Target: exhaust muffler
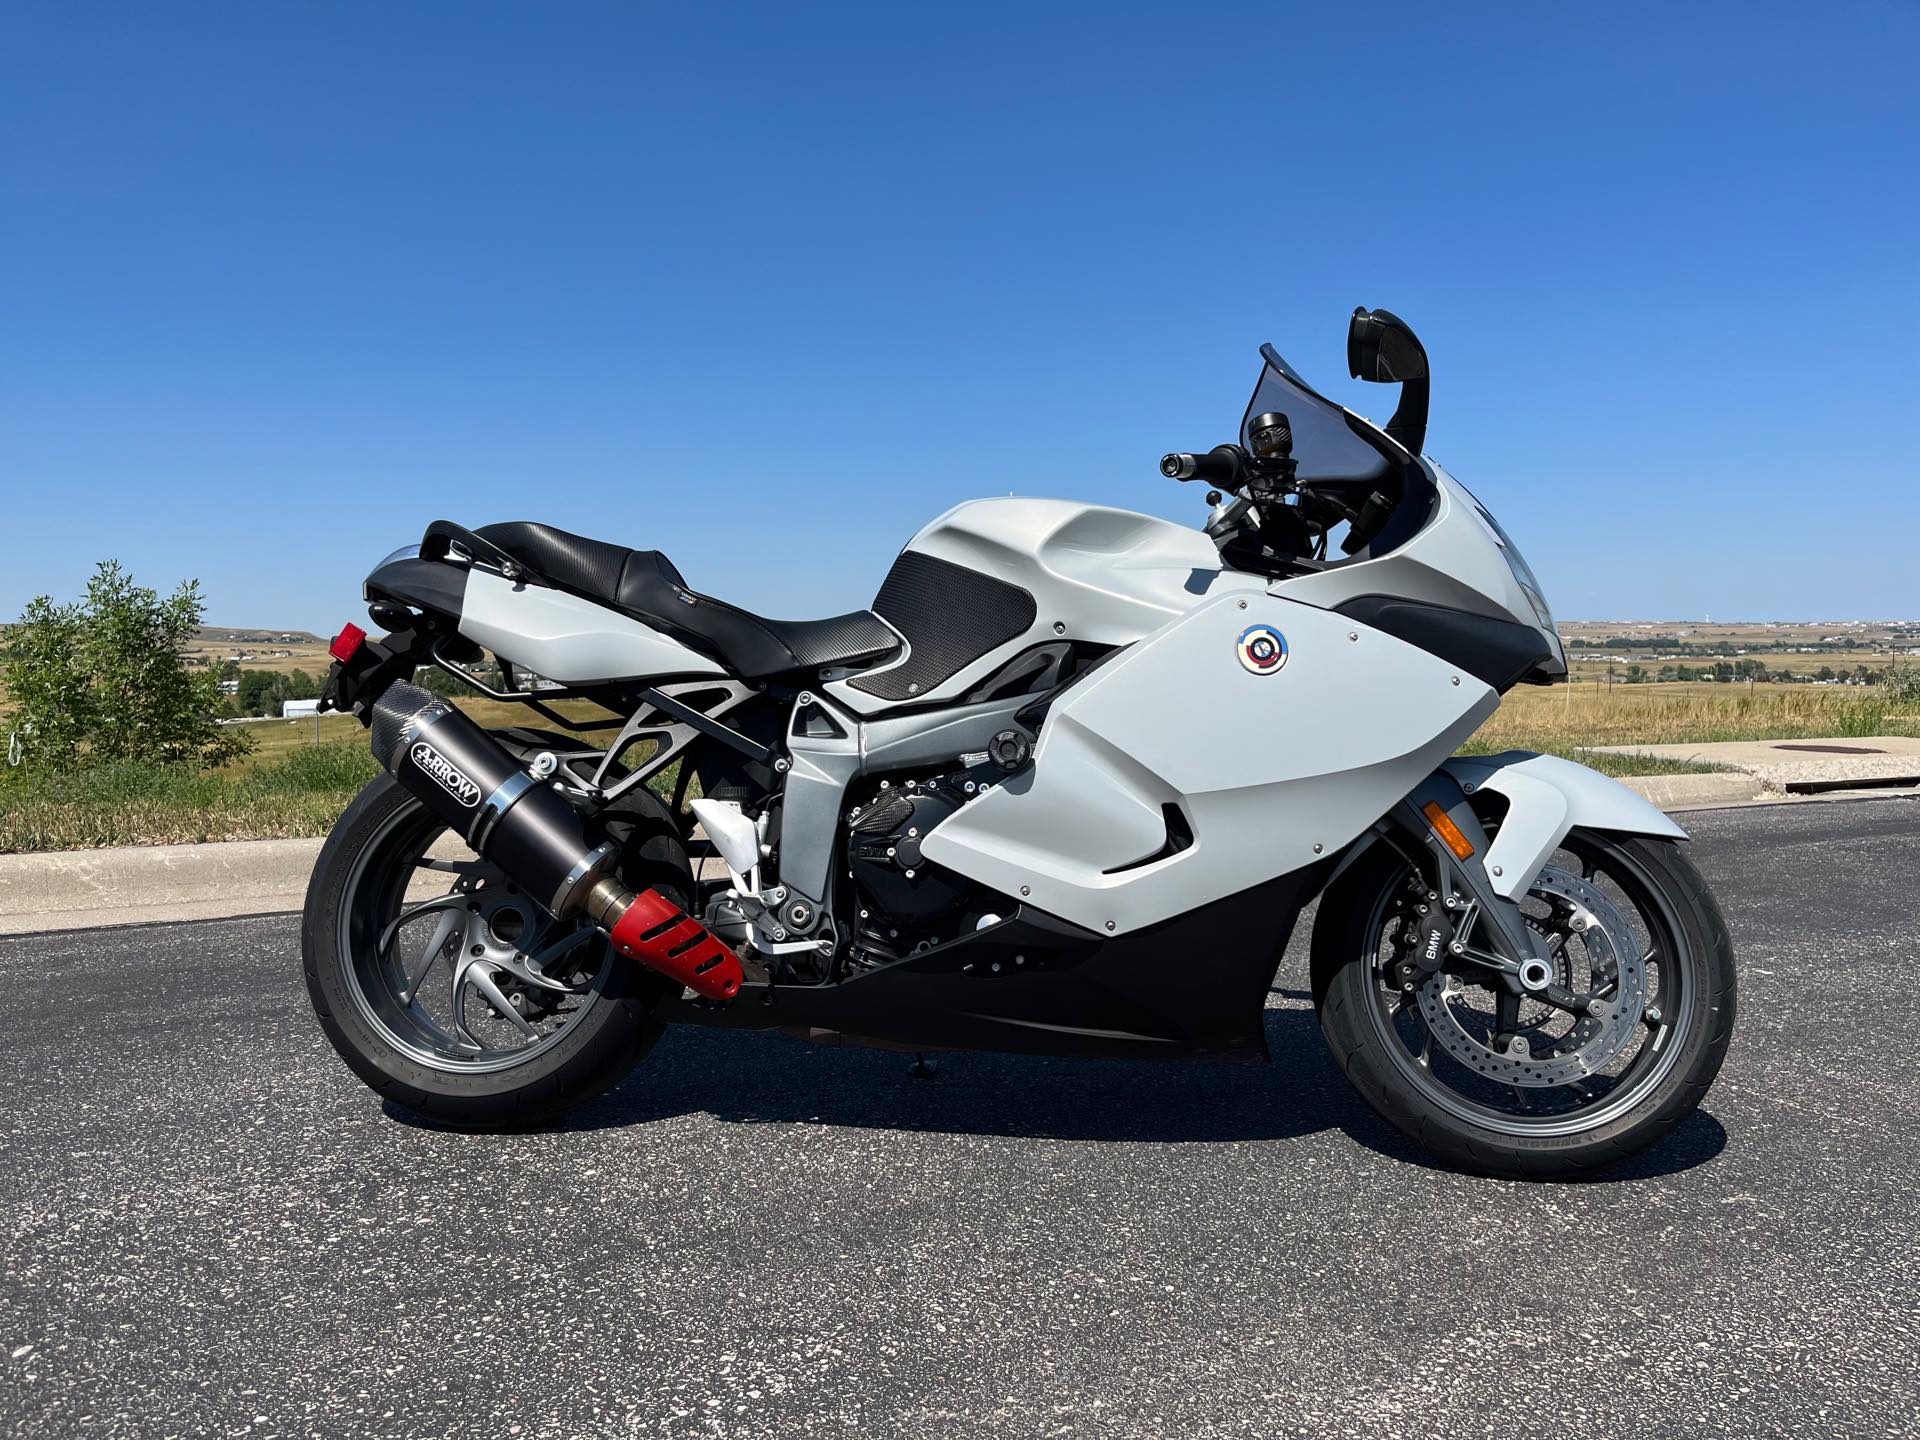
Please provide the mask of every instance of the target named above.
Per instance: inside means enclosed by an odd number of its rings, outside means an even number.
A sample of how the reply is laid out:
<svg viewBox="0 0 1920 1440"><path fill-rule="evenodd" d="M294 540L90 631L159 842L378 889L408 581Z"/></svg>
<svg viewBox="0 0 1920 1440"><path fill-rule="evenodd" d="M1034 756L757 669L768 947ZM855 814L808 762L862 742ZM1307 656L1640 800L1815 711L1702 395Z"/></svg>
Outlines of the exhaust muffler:
<svg viewBox="0 0 1920 1440"><path fill-rule="evenodd" d="M656 889L636 894L613 873L619 850L549 785L533 777L498 741L454 707L417 686L397 681L375 701L370 729L374 758L435 815L558 919L579 912L608 933L617 950L710 999L732 999L745 979L739 957Z"/></svg>

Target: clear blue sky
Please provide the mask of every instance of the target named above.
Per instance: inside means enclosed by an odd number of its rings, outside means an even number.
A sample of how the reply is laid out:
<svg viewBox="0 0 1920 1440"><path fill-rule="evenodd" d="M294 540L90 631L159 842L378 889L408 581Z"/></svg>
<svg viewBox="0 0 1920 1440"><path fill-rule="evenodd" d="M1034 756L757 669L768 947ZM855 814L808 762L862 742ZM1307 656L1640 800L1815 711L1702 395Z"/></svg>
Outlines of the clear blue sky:
<svg viewBox="0 0 1920 1440"><path fill-rule="evenodd" d="M1573 6L341 4L10 4L0 30L0 619L38 591L76 594L95 559L115 555L151 584L200 577L216 623L332 627L356 615L363 572L434 519L537 518L670 553L697 587L782 617L864 605L895 550L924 519L975 493L1056 493L1197 521L1200 497L1157 476L1158 454L1230 438L1266 339L1337 398L1378 414L1387 394L1346 381L1340 347L1353 305L1389 306L1417 325L1436 364L1430 449L1490 504L1528 551L1562 617L1920 615L1920 468L1913 463L1920 325L1920 7L1910 4Z"/></svg>

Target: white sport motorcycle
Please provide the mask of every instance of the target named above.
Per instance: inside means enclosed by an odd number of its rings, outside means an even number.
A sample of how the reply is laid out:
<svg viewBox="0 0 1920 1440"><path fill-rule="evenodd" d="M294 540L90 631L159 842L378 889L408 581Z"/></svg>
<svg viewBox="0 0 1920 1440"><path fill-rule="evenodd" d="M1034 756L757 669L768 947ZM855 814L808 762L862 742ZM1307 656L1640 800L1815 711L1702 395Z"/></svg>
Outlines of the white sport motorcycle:
<svg viewBox="0 0 1920 1440"><path fill-rule="evenodd" d="M1723 1061L1736 1006L1729 932L1668 818L1624 787L1566 760L1518 752L1465 759L1454 754L1516 683L1552 683L1567 671L1552 617L1520 552L1468 490L1421 453L1429 398L1426 353L1391 313L1359 310L1347 340L1353 375L1402 387L1384 431L1317 394L1270 347L1237 444L1163 459L1166 475L1213 486L1204 530L1101 506L1017 497L963 503L924 528L899 555L871 609L820 621L769 621L691 590L666 557L521 521L468 529L441 521L365 580L378 639L343 629L323 704L358 715L384 768L337 824L317 865L304 914L304 972L327 1035L360 1077L402 1107L456 1126L539 1122L614 1085L673 1022L891 1045L1136 1057L1266 1058L1265 999L1297 915L1316 897L1311 988L1333 1056L1379 1114L1454 1165L1507 1176L1568 1176L1650 1145L1696 1107ZM518 701L555 728L486 729L415 681L426 666L492 699Z"/></svg>

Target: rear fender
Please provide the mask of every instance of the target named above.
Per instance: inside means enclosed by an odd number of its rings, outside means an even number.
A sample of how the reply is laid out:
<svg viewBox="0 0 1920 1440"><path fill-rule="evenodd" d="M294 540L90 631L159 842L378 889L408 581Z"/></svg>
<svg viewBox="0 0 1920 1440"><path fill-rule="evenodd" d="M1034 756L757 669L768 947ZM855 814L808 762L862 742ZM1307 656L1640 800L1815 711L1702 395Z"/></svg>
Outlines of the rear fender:
<svg viewBox="0 0 1920 1440"><path fill-rule="evenodd" d="M369 602L394 601L440 617L451 623L444 627L452 630L462 614L467 573L461 568L446 561L423 558L416 547L409 547L387 558L368 575L363 583L363 594Z"/></svg>
<svg viewBox="0 0 1920 1440"><path fill-rule="evenodd" d="M1489 790L1507 799L1507 811L1484 858L1489 887L1507 899L1525 894L1546 861L1573 828L1686 840L1686 832L1650 802L1611 778L1563 758L1520 751L1489 756L1455 757L1441 767L1468 795Z"/></svg>

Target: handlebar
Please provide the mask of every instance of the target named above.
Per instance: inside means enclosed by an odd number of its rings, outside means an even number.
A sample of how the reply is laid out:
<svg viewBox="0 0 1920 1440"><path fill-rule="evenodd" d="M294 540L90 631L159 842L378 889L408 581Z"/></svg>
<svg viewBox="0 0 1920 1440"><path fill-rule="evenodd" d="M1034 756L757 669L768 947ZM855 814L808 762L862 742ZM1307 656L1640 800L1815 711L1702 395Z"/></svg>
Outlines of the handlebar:
<svg viewBox="0 0 1920 1440"><path fill-rule="evenodd" d="M1163 456L1160 466L1163 475L1183 482L1197 480L1231 489L1238 487L1246 457L1238 446L1221 445L1206 453L1174 452Z"/></svg>

